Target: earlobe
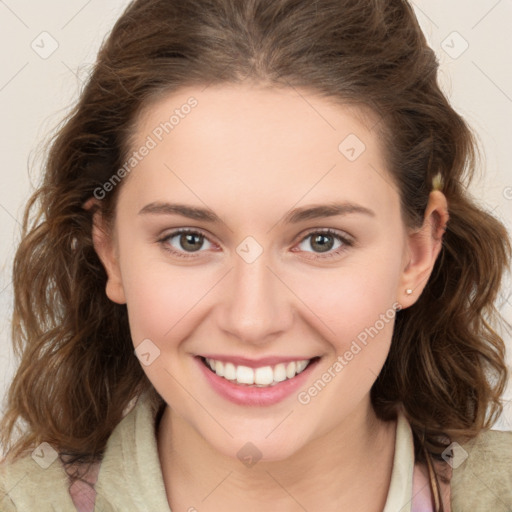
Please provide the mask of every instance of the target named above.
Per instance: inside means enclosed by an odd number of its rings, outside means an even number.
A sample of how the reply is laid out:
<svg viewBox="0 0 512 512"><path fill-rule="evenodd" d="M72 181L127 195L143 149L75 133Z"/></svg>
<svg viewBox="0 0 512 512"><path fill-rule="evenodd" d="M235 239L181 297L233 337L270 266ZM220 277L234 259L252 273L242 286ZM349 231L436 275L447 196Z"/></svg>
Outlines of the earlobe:
<svg viewBox="0 0 512 512"><path fill-rule="evenodd" d="M126 302L120 269L118 253L113 235L106 225L98 208L93 214L92 237L94 248L107 273L106 295L112 301L119 304L125 304ZM84 206L87 210L92 205L89 200Z"/></svg>
<svg viewBox="0 0 512 512"><path fill-rule="evenodd" d="M424 217L423 226L408 235L407 244L407 257L401 279L399 293L400 301L404 308L408 307L414 304L423 291L431 274L442 247L443 237L449 218L447 199L440 190L434 190L430 194Z"/></svg>

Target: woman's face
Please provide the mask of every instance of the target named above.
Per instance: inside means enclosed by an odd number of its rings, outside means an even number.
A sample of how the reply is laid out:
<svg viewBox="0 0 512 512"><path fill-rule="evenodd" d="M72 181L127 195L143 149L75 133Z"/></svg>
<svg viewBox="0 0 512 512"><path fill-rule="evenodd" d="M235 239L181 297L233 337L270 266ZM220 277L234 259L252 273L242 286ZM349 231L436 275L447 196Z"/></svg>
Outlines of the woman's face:
<svg viewBox="0 0 512 512"><path fill-rule="evenodd" d="M283 459L330 432L368 414L370 389L381 369L389 351L396 310L414 302L404 291L419 284L408 282L411 245L401 217L399 194L388 171L374 126L379 118L356 108L342 107L303 90L226 86L183 89L154 104L137 125L130 171L123 179L118 200L107 291L110 299L127 305L134 348L149 379L177 416L220 452L233 457L250 441L265 459ZM216 372L205 365L207 358ZM260 385L248 385L252 378Z"/></svg>

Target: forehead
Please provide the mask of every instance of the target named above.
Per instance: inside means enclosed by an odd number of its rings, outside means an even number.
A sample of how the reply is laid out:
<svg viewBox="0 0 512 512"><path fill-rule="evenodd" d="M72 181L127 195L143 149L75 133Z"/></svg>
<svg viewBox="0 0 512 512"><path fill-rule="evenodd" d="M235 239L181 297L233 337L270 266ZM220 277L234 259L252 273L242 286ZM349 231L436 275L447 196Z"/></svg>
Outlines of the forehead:
<svg viewBox="0 0 512 512"><path fill-rule="evenodd" d="M363 104L357 106L321 96L315 92L302 89L255 86L235 84L223 84L199 88L190 87L179 90L150 103L143 111L136 124L136 143L144 142L140 138L152 133L159 143L164 137L170 144L181 132L185 137L193 131L197 140L214 144L221 141L239 142L243 152L256 147L264 141L268 149L278 145L286 149L301 150L295 145L299 141L313 147L323 146L338 151L339 137L345 135L356 134L371 146L374 139L373 128L379 124L379 117Z"/></svg>
<svg viewBox="0 0 512 512"><path fill-rule="evenodd" d="M214 200L221 192L225 202L245 198L245 206L265 208L266 201L291 207L303 198L310 202L340 199L397 206L398 194L386 166L379 136L373 129L378 123L378 117L366 108L341 104L307 91L290 88L266 88L242 85L220 85L205 87L190 87L169 94L152 103L138 120L131 150L136 151L144 146L151 147L130 174L131 187L136 190L139 205L154 199L165 200L180 192L197 201L198 197Z"/></svg>

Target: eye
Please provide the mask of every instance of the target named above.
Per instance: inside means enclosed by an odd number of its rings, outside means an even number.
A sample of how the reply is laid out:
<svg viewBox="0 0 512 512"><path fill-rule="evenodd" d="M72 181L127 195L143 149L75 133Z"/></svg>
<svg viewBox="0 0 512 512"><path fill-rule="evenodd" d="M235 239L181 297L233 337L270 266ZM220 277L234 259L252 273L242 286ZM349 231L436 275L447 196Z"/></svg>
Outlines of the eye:
<svg viewBox="0 0 512 512"><path fill-rule="evenodd" d="M192 253L199 252L204 248L204 243L208 244L205 249L212 249L212 244L204 234L198 231L187 229L179 229L167 235L158 241L164 249L179 257L193 257ZM191 253L190 256L186 253Z"/></svg>
<svg viewBox="0 0 512 512"><path fill-rule="evenodd" d="M346 237L330 229L323 230L312 231L303 238L298 247L303 251L308 252L312 252L315 254L314 258L326 258L336 256L342 253L349 247L353 246L353 241ZM309 248L313 250L308 250Z"/></svg>
<svg viewBox="0 0 512 512"><path fill-rule="evenodd" d="M317 230L311 232L304 237L298 245L299 249L291 249L295 252L301 251L314 254L309 258L322 259L338 256L349 247L353 246L353 241L349 238L331 229ZM193 253L201 253L203 248L206 250L214 248L214 245L204 233L193 229L181 228L166 235L158 241L166 251L170 252L174 256L186 258L192 258L198 256Z"/></svg>

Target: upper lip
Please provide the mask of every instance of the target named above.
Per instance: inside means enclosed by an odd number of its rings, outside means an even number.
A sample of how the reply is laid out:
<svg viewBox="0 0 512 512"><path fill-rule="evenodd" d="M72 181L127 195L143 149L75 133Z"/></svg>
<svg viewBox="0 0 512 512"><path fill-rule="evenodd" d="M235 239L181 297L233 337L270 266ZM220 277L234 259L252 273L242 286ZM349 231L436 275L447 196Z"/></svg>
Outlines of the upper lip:
<svg viewBox="0 0 512 512"><path fill-rule="evenodd" d="M212 359L226 363L231 363L237 366L246 366L252 368L256 368L266 366L274 366L278 364L284 364L296 361L309 360L317 356L308 357L294 356L283 357L275 356L271 356L258 359L250 359L243 357L228 356L216 354L204 354L199 356L208 359Z"/></svg>

